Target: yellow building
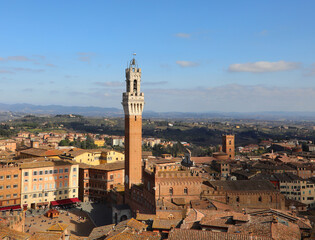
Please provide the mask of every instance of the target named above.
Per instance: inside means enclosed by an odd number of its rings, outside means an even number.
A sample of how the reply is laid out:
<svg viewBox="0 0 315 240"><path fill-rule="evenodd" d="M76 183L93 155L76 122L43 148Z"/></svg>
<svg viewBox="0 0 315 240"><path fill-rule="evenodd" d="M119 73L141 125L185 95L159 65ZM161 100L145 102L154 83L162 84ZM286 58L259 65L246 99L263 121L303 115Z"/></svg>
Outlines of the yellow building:
<svg viewBox="0 0 315 240"><path fill-rule="evenodd" d="M100 160L102 152L102 150L100 149L73 149L61 155L60 154L60 158L75 161L78 163L84 163L90 165L98 165L101 163Z"/></svg>
<svg viewBox="0 0 315 240"><path fill-rule="evenodd" d="M99 147L103 147L105 144L105 140L94 140L94 144L95 144Z"/></svg>
<svg viewBox="0 0 315 240"><path fill-rule="evenodd" d="M104 149L102 150L101 159L101 163L112 163L118 161L123 161L125 160L125 156L124 153L118 152L119 151L109 150Z"/></svg>
<svg viewBox="0 0 315 240"><path fill-rule="evenodd" d="M103 149L73 149L59 156L61 157L59 158L75 161L78 163L83 163L89 165L98 165L106 163L112 163L118 161L124 161L125 158L123 153L118 152L118 151Z"/></svg>

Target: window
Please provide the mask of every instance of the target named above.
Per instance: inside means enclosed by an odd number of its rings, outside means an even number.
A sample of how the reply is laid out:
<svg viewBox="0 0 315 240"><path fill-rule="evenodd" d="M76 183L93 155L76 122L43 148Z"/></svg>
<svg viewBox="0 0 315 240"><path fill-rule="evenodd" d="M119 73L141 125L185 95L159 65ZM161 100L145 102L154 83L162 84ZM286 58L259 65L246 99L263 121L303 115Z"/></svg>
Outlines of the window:
<svg viewBox="0 0 315 240"><path fill-rule="evenodd" d="M240 202L240 199L238 195L236 198L236 202Z"/></svg>
<svg viewBox="0 0 315 240"><path fill-rule="evenodd" d="M137 92L137 80L134 80L134 83L133 90L136 94Z"/></svg>
<svg viewBox="0 0 315 240"><path fill-rule="evenodd" d="M33 191L36 191L36 185L33 185Z"/></svg>
<svg viewBox="0 0 315 240"><path fill-rule="evenodd" d="M6 179L11 179L11 175L6 175Z"/></svg>
<svg viewBox="0 0 315 240"><path fill-rule="evenodd" d="M3 199L4 196L2 195L0 195L0 199Z"/></svg>
<svg viewBox="0 0 315 240"><path fill-rule="evenodd" d="M17 179L18 178L18 174L15 174L14 177L14 179Z"/></svg>
<svg viewBox="0 0 315 240"><path fill-rule="evenodd" d="M42 190L42 184L39 185L39 190Z"/></svg>
<svg viewBox="0 0 315 240"><path fill-rule="evenodd" d="M54 173L58 173L58 169L57 171L55 168Z"/></svg>
<svg viewBox="0 0 315 240"><path fill-rule="evenodd" d="M63 173L63 169L59 169L59 173Z"/></svg>
<svg viewBox="0 0 315 240"><path fill-rule="evenodd" d="M64 182L64 186L67 187L68 186L68 182Z"/></svg>
<svg viewBox="0 0 315 240"><path fill-rule="evenodd" d="M65 168L65 173L68 173L69 169L68 171L68 168Z"/></svg>
<svg viewBox="0 0 315 240"><path fill-rule="evenodd" d="M37 171L33 171L33 175L37 175Z"/></svg>
<svg viewBox="0 0 315 240"><path fill-rule="evenodd" d="M28 179L24 179L24 182L28 182Z"/></svg>
<svg viewBox="0 0 315 240"><path fill-rule="evenodd" d="M48 170L45 170L45 175L49 174L48 173Z"/></svg>
<svg viewBox="0 0 315 240"><path fill-rule="evenodd" d="M68 192L68 190L64 190L64 194L67 194Z"/></svg>
<svg viewBox="0 0 315 240"><path fill-rule="evenodd" d="M59 195L63 194L62 193L62 191L59 191Z"/></svg>
<svg viewBox="0 0 315 240"><path fill-rule="evenodd" d="M184 188L184 194L188 194L188 188L186 188L188 187Z"/></svg>
<svg viewBox="0 0 315 240"><path fill-rule="evenodd" d="M57 194L56 190L53 194L54 195L56 196Z"/></svg>
<svg viewBox="0 0 315 240"><path fill-rule="evenodd" d="M35 182L38 180L36 178L32 180Z"/></svg>
<svg viewBox="0 0 315 240"><path fill-rule="evenodd" d="M59 187L62 187L62 182L60 182L59 185Z"/></svg>
<svg viewBox="0 0 315 240"><path fill-rule="evenodd" d="M0 180L4 180L4 176L0 176Z"/></svg>
<svg viewBox="0 0 315 240"><path fill-rule="evenodd" d="M36 198L37 196L37 194L33 194L33 198Z"/></svg>
<svg viewBox="0 0 315 240"><path fill-rule="evenodd" d="M49 170L49 174L52 174L53 172L53 170Z"/></svg>
<svg viewBox="0 0 315 240"><path fill-rule="evenodd" d="M68 175L65 175L64 178L67 179L68 177Z"/></svg>
<svg viewBox="0 0 315 240"><path fill-rule="evenodd" d="M13 194L13 197L17 197L19 195L17 194Z"/></svg>
<svg viewBox="0 0 315 240"><path fill-rule="evenodd" d="M39 181L43 181L43 178L39 178Z"/></svg>
<svg viewBox="0 0 315 240"><path fill-rule="evenodd" d="M76 172L77 170L77 168L73 168L73 171Z"/></svg>
<svg viewBox="0 0 315 240"><path fill-rule="evenodd" d="M173 188L170 188L169 191L170 195L173 195Z"/></svg>
<svg viewBox="0 0 315 240"><path fill-rule="evenodd" d="M24 172L24 176L26 177L30 175L29 174L28 172Z"/></svg>
<svg viewBox="0 0 315 240"><path fill-rule="evenodd" d="M262 198L263 197L259 196L258 201L261 202L262 202Z"/></svg>
<svg viewBox="0 0 315 240"><path fill-rule="evenodd" d="M114 179L114 175L110 175L110 179L113 180Z"/></svg>
<svg viewBox="0 0 315 240"><path fill-rule="evenodd" d="M28 191L28 186L24 186L24 190L25 192Z"/></svg>
<svg viewBox="0 0 315 240"><path fill-rule="evenodd" d="M43 171L39 171L39 175L43 175Z"/></svg>
<svg viewBox="0 0 315 240"><path fill-rule="evenodd" d="M61 175L60 174L59 179L62 179L64 177Z"/></svg>
<svg viewBox="0 0 315 240"><path fill-rule="evenodd" d="M11 189L11 185L7 185L6 188L7 189Z"/></svg>
<svg viewBox="0 0 315 240"><path fill-rule="evenodd" d="M43 194L45 195L46 198L48 195L48 193Z"/></svg>
<svg viewBox="0 0 315 240"><path fill-rule="evenodd" d="M73 189L73 193L77 192L76 191L76 189Z"/></svg>
<svg viewBox="0 0 315 240"><path fill-rule="evenodd" d="M9 194L5 196L7 197L5 198L11 198L11 195Z"/></svg>
<svg viewBox="0 0 315 240"><path fill-rule="evenodd" d="M40 194L37 196L42 197L42 193L38 193Z"/></svg>
<svg viewBox="0 0 315 240"><path fill-rule="evenodd" d="M24 195L23 199L24 197L24 199L28 199L28 195Z"/></svg>
<svg viewBox="0 0 315 240"><path fill-rule="evenodd" d="M18 185L16 184L12 186L14 187L12 188L18 188Z"/></svg>
<svg viewBox="0 0 315 240"><path fill-rule="evenodd" d="M0 189L1 190L3 190L3 186L1 184Z"/></svg>

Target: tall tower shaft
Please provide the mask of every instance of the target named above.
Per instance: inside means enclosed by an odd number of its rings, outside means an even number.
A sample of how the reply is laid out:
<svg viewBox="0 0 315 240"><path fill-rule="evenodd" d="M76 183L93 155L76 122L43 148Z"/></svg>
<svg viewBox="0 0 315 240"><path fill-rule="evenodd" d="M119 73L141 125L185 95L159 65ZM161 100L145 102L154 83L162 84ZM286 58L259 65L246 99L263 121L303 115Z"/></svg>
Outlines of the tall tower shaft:
<svg viewBox="0 0 315 240"><path fill-rule="evenodd" d="M129 67L125 69L126 79L126 92L123 93L123 98L122 103L124 111L125 117L125 194L128 198L130 188L134 184L138 184L142 183L142 115L144 104L144 94L140 91L141 81L141 68L138 67L134 58L130 62Z"/></svg>

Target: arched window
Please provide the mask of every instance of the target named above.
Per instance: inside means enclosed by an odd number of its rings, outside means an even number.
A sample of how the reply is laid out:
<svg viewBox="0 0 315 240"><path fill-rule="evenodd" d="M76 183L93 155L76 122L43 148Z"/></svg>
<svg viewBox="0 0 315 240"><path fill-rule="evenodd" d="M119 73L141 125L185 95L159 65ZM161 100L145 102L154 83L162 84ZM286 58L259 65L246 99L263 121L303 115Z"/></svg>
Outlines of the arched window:
<svg viewBox="0 0 315 240"><path fill-rule="evenodd" d="M258 201L261 202L262 201L262 197L260 196L259 195Z"/></svg>
<svg viewBox="0 0 315 240"><path fill-rule="evenodd" d="M134 80L134 84L133 89L134 93L137 93L137 80Z"/></svg>
<svg viewBox="0 0 315 240"><path fill-rule="evenodd" d="M184 189L184 194L188 194L188 188L186 186Z"/></svg>
<svg viewBox="0 0 315 240"><path fill-rule="evenodd" d="M169 191L170 195L173 195L173 188L171 188L173 187L169 188Z"/></svg>

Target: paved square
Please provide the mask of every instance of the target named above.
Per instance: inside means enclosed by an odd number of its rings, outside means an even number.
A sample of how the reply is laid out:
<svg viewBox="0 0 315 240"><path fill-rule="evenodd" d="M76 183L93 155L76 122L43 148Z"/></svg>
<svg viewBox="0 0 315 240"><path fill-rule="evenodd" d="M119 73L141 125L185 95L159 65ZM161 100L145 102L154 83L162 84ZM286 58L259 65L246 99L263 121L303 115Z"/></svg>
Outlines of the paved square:
<svg viewBox="0 0 315 240"><path fill-rule="evenodd" d="M53 219L46 217L46 215L31 216L27 216L25 222L25 231L31 234L36 232L45 231L53 225L59 222L65 224L69 225L67 229L70 234L80 237L87 237L95 226L91 219L89 217L87 213L78 209L74 208L68 211L60 210L60 216ZM81 219L78 218L81 217Z"/></svg>

